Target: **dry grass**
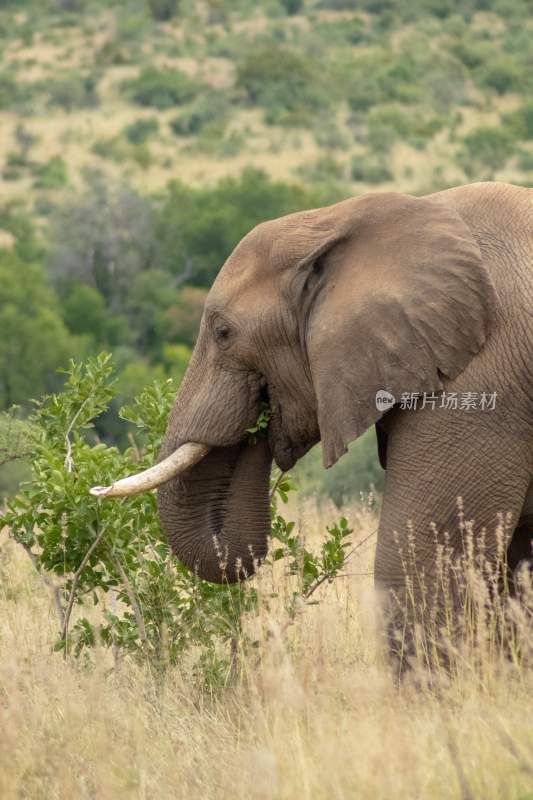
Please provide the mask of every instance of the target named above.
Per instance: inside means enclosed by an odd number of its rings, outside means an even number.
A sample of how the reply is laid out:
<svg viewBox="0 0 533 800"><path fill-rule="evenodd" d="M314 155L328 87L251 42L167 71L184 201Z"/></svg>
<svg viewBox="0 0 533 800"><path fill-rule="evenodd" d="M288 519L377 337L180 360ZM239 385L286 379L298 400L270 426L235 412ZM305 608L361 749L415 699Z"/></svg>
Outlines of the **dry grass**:
<svg viewBox="0 0 533 800"><path fill-rule="evenodd" d="M164 686L156 688L149 674L130 663L117 672L109 672L109 656L101 651L92 664L69 663L49 651L55 628L53 609L24 554L3 540L0 557L0 798L16 798L110 798L218 798L307 798L465 798L525 800L533 796L533 734L531 724L531 674L499 660L483 663L481 671L467 660L452 680L441 680L438 688L397 687L377 654L374 606L369 571L373 547L362 547L350 565L350 574L323 589L320 605L304 608L290 625L284 609L291 586L285 575L264 569L259 584L264 601L257 616L247 622L248 633L259 641L259 647L241 656L241 678L217 695L196 689L186 666L171 673ZM292 510L311 540L338 512L307 506ZM345 511L360 537L372 530L376 520L352 506Z"/></svg>

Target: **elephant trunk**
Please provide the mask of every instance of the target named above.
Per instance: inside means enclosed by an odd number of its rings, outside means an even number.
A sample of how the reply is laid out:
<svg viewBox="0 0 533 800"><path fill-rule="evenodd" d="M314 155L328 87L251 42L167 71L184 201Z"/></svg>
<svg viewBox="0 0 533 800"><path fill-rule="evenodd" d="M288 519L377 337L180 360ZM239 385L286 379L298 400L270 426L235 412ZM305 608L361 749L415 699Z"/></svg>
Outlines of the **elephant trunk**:
<svg viewBox="0 0 533 800"><path fill-rule="evenodd" d="M207 455L180 478L173 478L158 489L158 502L161 521L174 553L187 566L205 580L217 583L233 583L252 575L267 553L270 524L269 481L272 457L267 441L261 441L254 445L243 443L228 447L213 447Z"/></svg>

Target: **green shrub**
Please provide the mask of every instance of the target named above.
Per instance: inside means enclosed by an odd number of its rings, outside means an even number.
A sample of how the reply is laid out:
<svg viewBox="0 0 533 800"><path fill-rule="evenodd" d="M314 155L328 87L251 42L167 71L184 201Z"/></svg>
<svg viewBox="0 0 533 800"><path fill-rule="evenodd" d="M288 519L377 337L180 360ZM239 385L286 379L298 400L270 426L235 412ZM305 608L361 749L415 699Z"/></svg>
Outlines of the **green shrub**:
<svg viewBox="0 0 533 800"><path fill-rule="evenodd" d="M373 184L377 184L393 180L394 176L390 169L384 163L368 161L358 155L352 160L351 176L354 181Z"/></svg>
<svg viewBox="0 0 533 800"><path fill-rule="evenodd" d="M93 107L98 105L99 101L98 95L96 90L98 81L96 75L92 74L86 75L66 75L63 77L56 78L46 83L46 91L48 92L50 105L57 106L69 111L79 108Z"/></svg>
<svg viewBox="0 0 533 800"><path fill-rule="evenodd" d="M350 10L356 10L358 6L358 0L320 0L319 7L324 9L337 11Z"/></svg>
<svg viewBox="0 0 533 800"><path fill-rule="evenodd" d="M394 106L376 106L370 110L367 119L368 141L370 146L375 152L386 153L390 150L395 141L399 139L407 139L411 129L411 122L409 114Z"/></svg>
<svg viewBox="0 0 533 800"><path fill-rule="evenodd" d="M526 172L533 171L533 151L525 150L521 150L518 155L517 161L517 165L520 170Z"/></svg>
<svg viewBox="0 0 533 800"><path fill-rule="evenodd" d="M312 113L330 105L323 76L314 61L300 53L285 46L270 43L258 46L237 64L237 85L244 90L250 103L254 105L259 105L266 109L265 120L270 124L303 124L308 121Z"/></svg>
<svg viewBox="0 0 533 800"><path fill-rule="evenodd" d="M26 152L19 150L14 151L8 151L6 158L6 165L2 172L2 177L7 181L15 181L24 177L27 173L27 171L33 167L33 165Z"/></svg>
<svg viewBox="0 0 533 800"><path fill-rule="evenodd" d="M127 48L123 46L121 42L116 39L112 39L105 42L95 53L95 64L101 67L102 65L111 66L123 65L130 63L131 57Z"/></svg>
<svg viewBox="0 0 533 800"><path fill-rule="evenodd" d="M31 100L35 89L29 85L18 81L9 73L4 71L0 73L0 110L5 110L16 109L24 105Z"/></svg>
<svg viewBox="0 0 533 800"><path fill-rule="evenodd" d="M165 110L177 105L181 105L193 99L200 89L199 84L180 71L173 69L159 69L155 67L145 67L137 78L124 83L123 87L131 96L134 101L140 105Z"/></svg>
<svg viewBox="0 0 533 800"><path fill-rule="evenodd" d="M282 6L288 15L295 15L300 13L303 9L304 4L304 0L280 0Z"/></svg>
<svg viewBox="0 0 533 800"><path fill-rule="evenodd" d="M88 0L55 0L56 5L59 11L68 12L75 14L78 14L87 10L89 4Z"/></svg>
<svg viewBox="0 0 533 800"><path fill-rule="evenodd" d="M141 118L124 128L124 134L127 140L133 144L144 144L150 138L156 134L159 130L159 122L157 118L153 117L149 118Z"/></svg>
<svg viewBox="0 0 533 800"><path fill-rule="evenodd" d="M488 42L482 42L472 38L463 36L463 37L453 40L450 46L450 52L460 60L467 68L471 69L479 67L487 62L492 58L494 50L493 46Z"/></svg>
<svg viewBox="0 0 533 800"><path fill-rule="evenodd" d="M519 90L521 82L524 76L524 71L512 56L500 56L489 61L485 67L478 72L478 81L481 86L491 88L501 95L514 90Z"/></svg>
<svg viewBox="0 0 533 800"><path fill-rule="evenodd" d="M49 162L39 167L37 171L37 176L34 184L35 188L42 189L58 189L62 188L68 184L68 172L66 163L61 156L57 155L51 158Z"/></svg>
<svg viewBox="0 0 533 800"><path fill-rule="evenodd" d="M119 136L96 140L91 149L94 154L100 157L114 162L120 164L127 160L129 156L129 148L127 143Z"/></svg>
<svg viewBox="0 0 533 800"><path fill-rule="evenodd" d="M155 678L187 657L197 681L224 686L232 672L232 650L253 645L242 633L242 617L257 607L257 589L249 582L215 585L199 579L174 558L158 524L155 493L147 492L120 502L91 498L89 487L113 481L117 476L147 468L157 458L176 388L170 381L152 383L128 406L121 409L121 417L136 428L136 436L125 453L94 440L93 426L116 394L109 355L103 353L82 365L70 362L64 392L42 399L31 419L32 478L10 502L3 521L13 539L26 551L43 579L54 578L58 631L53 650L68 655L101 655L96 646L112 647L115 653L149 665ZM351 530L345 517L327 528L321 547L312 553L277 509L277 501L285 502L293 486L289 476L279 476L272 483L272 536L271 563L282 560L287 573L294 576L293 593L285 602L289 617L318 602L313 596L317 589L343 572L352 551ZM118 603L108 602L112 593Z"/></svg>
<svg viewBox="0 0 533 800"><path fill-rule="evenodd" d="M312 163L301 166L298 170L298 174L311 182L341 181L345 176L345 169L343 165L330 155L323 155L317 159Z"/></svg>
<svg viewBox="0 0 533 800"><path fill-rule="evenodd" d="M148 5L151 13L154 18L159 21L167 21L173 18L178 12L180 0L148 0Z"/></svg>
<svg viewBox="0 0 533 800"><path fill-rule="evenodd" d="M228 100L224 93L217 91L200 96L190 109L184 111L177 117L171 121L170 126L174 134L179 137L186 136L193 136L198 134L208 125L214 122L224 123L228 115Z"/></svg>
<svg viewBox="0 0 533 800"><path fill-rule="evenodd" d="M533 101L528 101L518 109L502 116L502 120L503 124L516 139L523 140L533 140Z"/></svg>
<svg viewBox="0 0 533 800"><path fill-rule="evenodd" d="M491 180L497 170L503 167L508 159L515 153L516 148L512 137L507 130L497 127L480 127L465 137L458 155L458 162L469 178L480 180L484 179Z"/></svg>

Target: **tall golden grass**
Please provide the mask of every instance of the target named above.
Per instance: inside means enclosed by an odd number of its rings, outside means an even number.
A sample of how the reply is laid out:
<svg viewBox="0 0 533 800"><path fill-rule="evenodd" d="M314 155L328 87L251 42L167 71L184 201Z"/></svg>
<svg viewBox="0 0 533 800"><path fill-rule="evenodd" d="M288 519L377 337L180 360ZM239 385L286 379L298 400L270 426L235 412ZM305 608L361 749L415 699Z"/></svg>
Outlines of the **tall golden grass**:
<svg viewBox="0 0 533 800"><path fill-rule="evenodd" d="M294 585L282 570L263 569L257 581L261 599L259 612L245 622L248 638L258 644L238 653L238 668L223 690L199 689L188 662L170 672L161 684L149 672L126 660L115 670L108 651L98 650L88 660L68 661L50 651L57 625L51 600L26 556L4 533L0 549L0 798L119 800L125 798L172 800L183 798L318 800L322 798L402 799L407 798L456 798L490 800L533 798L533 738L532 675L521 657L510 657L494 646L490 623L454 654L453 669L439 672L429 681L408 679L399 686L381 655L371 572L373 540L357 550L344 576L320 589L318 605L302 607L292 621L286 610ZM307 503L293 509L300 530L312 541L339 512ZM343 509L360 540L375 529L376 519L356 505ZM522 630L521 655L532 645Z"/></svg>

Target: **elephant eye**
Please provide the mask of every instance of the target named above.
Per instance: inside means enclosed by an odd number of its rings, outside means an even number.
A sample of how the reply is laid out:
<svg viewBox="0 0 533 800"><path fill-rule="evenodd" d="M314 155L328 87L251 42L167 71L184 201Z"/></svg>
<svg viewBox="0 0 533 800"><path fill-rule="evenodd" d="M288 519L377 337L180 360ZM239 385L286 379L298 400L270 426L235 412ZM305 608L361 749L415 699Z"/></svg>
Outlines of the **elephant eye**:
<svg viewBox="0 0 533 800"><path fill-rule="evenodd" d="M324 266L324 256L319 256L313 263L313 272L315 275L319 275L323 272Z"/></svg>
<svg viewBox="0 0 533 800"><path fill-rule="evenodd" d="M308 274L304 284L304 291L308 291L316 285L318 280L321 276L324 270L324 256L319 256L312 264L312 269Z"/></svg>
<svg viewBox="0 0 533 800"><path fill-rule="evenodd" d="M215 338L217 342L222 343L228 340L230 333L230 329L228 325L224 324L216 327L215 330Z"/></svg>

